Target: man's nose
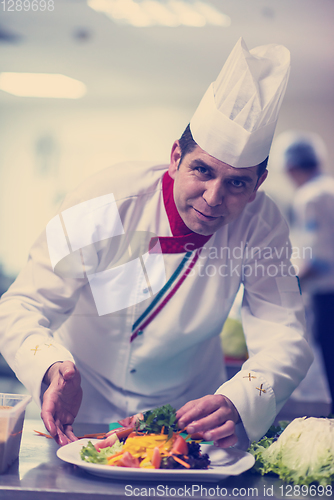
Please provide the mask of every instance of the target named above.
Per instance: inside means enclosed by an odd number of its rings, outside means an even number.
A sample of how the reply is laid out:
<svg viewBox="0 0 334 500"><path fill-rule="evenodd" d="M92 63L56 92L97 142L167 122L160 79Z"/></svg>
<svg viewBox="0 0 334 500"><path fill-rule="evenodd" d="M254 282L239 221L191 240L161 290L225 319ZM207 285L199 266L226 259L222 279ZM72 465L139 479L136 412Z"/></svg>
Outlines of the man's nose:
<svg viewBox="0 0 334 500"><path fill-rule="evenodd" d="M224 197L224 188L221 183L222 182L215 180L211 180L213 181L207 181L205 186L205 190L202 196L206 202L209 206L214 207L222 204Z"/></svg>

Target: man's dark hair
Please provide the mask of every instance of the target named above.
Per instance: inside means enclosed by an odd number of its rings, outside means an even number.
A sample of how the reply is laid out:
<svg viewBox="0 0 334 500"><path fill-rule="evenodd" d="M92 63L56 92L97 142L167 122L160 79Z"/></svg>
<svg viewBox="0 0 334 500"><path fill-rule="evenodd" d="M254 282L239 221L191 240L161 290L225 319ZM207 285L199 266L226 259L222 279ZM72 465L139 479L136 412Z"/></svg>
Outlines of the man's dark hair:
<svg viewBox="0 0 334 500"><path fill-rule="evenodd" d="M181 156L179 164L180 165L183 159L187 154L192 152L198 144L194 140L190 129L190 125L188 124L181 137L179 140L179 143L181 151ZM265 171L267 167L268 157L258 165L258 178L260 178Z"/></svg>
<svg viewBox="0 0 334 500"><path fill-rule="evenodd" d="M179 140L179 143L181 151L181 155L180 164L185 156L193 151L197 145L198 144L194 141L190 128L190 124L188 124L181 137Z"/></svg>
<svg viewBox="0 0 334 500"><path fill-rule="evenodd" d="M258 178L260 178L266 170L267 169L268 159L269 158L267 155L266 159L259 164L258 165L258 171L257 169Z"/></svg>
<svg viewBox="0 0 334 500"><path fill-rule="evenodd" d="M299 169L310 172L316 170L319 166L320 162L313 144L306 140L301 139L296 141L287 148L284 153L285 158L285 162L289 169Z"/></svg>

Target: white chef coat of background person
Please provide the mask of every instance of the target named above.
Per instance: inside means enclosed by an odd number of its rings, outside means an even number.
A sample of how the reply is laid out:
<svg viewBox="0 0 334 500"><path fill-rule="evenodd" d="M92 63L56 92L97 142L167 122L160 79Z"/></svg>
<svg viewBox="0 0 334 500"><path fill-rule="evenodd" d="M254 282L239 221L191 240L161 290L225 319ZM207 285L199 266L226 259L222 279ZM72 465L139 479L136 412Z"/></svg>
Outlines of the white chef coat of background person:
<svg viewBox="0 0 334 500"><path fill-rule="evenodd" d="M276 414L307 372L312 356L304 337L303 309L296 278L291 270L287 225L273 202L257 189L266 176L265 169L258 177L259 165L265 166L290 69L290 57L287 48L273 44L248 51L243 40L239 40L214 84L210 86L181 139L173 144L170 165L130 164L104 170L85 182L67 198L60 211L61 216L78 205L112 194L114 198L125 235L140 232L158 235L162 250L167 283L156 296L144 300L134 299L132 305L121 310L99 315L89 282L89 273L97 274L108 270L115 253L113 237L100 241L88 234L89 252L77 248L83 263L83 278L53 271L45 233L41 235L31 251L27 266L3 298L0 309L1 351L20 379L38 402L42 396L42 415L47 428L61 444L75 438L71 426L80 406L79 384L76 388L77 408L65 409L59 402L70 384L63 373L62 389L54 390L53 382L46 388L43 381L50 382L47 374L54 373L58 382L63 367L75 362L75 377L81 374L83 398L77 419L90 422L109 422L168 402L178 409L180 424L206 432L203 436L225 444L235 442L234 423L252 440L260 438L272 423ZM245 288L242 317L250 357L236 376L226 383L219 335L241 282ZM185 134L190 134L192 146L183 157L181 146ZM142 295L142 281L130 294Z"/></svg>
<svg viewBox="0 0 334 500"><path fill-rule="evenodd" d="M284 159L285 170L297 188L292 203L292 225L299 250L297 257L300 270L300 280L303 287L303 291L311 293L334 290L334 178L322 171L327 157L326 147L320 136L314 133L298 131L288 131L281 136L285 142ZM307 277L312 271L312 276Z"/></svg>
<svg viewBox="0 0 334 500"><path fill-rule="evenodd" d="M322 360L324 361L325 375L328 381L332 402L332 413L334 409L334 371L333 367L334 345L334 337L332 333L334 320L334 182L333 176L324 173L324 169L327 159L327 151L325 143L317 133L303 131L291 130L280 135L277 140L279 144L281 160L285 172L290 178L297 188L292 203L292 218L293 240L296 247L296 261L300 271L300 281L307 307L307 322L314 344L315 362L300 389L308 382L308 399L312 396L318 401L322 400L326 401L329 397L329 392L325 384L321 387L324 373ZM321 348L321 358L317 354L317 345Z"/></svg>

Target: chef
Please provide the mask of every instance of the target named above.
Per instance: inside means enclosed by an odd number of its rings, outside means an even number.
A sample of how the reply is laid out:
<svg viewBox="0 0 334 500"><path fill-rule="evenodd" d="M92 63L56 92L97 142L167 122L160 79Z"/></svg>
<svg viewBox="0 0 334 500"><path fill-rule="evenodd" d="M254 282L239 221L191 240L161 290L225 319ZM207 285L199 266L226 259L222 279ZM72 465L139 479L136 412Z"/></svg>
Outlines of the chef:
<svg viewBox="0 0 334 500"><path fill-rule="evenodd" d="M309 303L313 316L310 322L314 340L320 346L332 402L331 413L334 413L334 369L333 365L334 345L333 333L334 309L334 257L333 253L334 241L334 179L323 171L324 157L326 157L326 147L321 137L314 133L308 132L288 131L281 136L281 141L285 142L283 150L285 171L297 188L292 205L293 224L299 249L305 248L311 250L297 263L300 267L300 281L302 289L309 295Z"/></svg>
<svg viewBox="0 0 334 500"><path fill-rule="evenodd" d="M275 204L259 188L267 177L266 163L289 73L290 59L287 48L273 44L249 50L240 38L215 82L210 85L184 134L173 144L169 165L154 165L147 163L127 163L100 172L82 184L71 194L31 249L28 263L0 303L0 349L17 376L41 405L41 414L48 431L62 445L74 439L72 421L109 422L167 403L178 409L179 425L191 432L200 431L219 446L228 447L243 439L257 440L265 433L292 392L306 374L313 357L304 338L304 316L298 281L290 262L290 246L287 226ZM238 374L227 382L219 336L239 287L244 288L242 316L249 357Z"/></svg>

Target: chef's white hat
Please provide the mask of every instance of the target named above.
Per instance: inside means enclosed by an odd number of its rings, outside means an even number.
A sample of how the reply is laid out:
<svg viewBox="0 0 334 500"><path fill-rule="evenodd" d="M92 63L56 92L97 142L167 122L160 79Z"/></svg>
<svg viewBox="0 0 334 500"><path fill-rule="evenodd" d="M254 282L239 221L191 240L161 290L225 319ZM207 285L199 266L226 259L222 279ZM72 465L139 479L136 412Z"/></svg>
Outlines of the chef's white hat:
<svg viewBox="0 0 334 500"><path fill-rule="evenodd" d="M240 38L227 60L215 82L210 85L190 122L190 128L195 142L204 150L212 156L236 168L243 168L258 165L268 156L276 125L278 114L287 84L290 68L290 52L284 46L272 44L257 47L249 51L243 39Z"/></svg>

